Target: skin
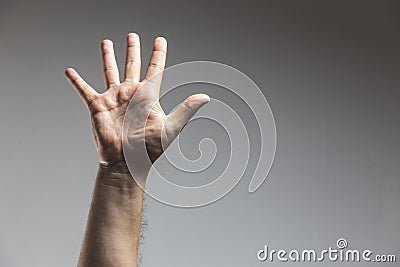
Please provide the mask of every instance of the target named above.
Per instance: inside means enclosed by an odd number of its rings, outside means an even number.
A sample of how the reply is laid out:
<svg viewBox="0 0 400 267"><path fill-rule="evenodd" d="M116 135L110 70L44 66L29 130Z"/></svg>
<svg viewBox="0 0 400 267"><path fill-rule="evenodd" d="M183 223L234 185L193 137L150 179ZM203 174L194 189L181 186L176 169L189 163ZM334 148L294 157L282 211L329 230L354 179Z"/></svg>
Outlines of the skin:
<svg viewBox="0 0 400 267"><path fill-rule="evenodd" d="M99 165L87 225L80 256L78 266L137 266L138 246L143 198L143 190L134 179L145 180L151 166L163 152L166 146L161 146L161 139L163 135L163 144L168 145L179 133L184 126L200 107L209 102L210 98L202 93L190 96L171 113L166 116L158 100L162 74L165 66L167 50L167 41L161 37L155 38L151 58L144 79L140 80L141 72L140 42L138 34L130 33L127 37L127 43L124 79L121 83L115 57L112 40L104 40L101 44L105 87L105 93L99 93L84 81L74 69L68 67L65 71L65 75L87 106L90 114L92 125L92 130L99 158ZM124 116L131 99L135 118L143 119L146 123L135 123L128 131L127 135L131 146L134 151L144 141L147 152L137 149L134 159L137 163L134 171L130 172L125 161L122 146L122 133ZM150 160L150 164L144 163L147 156Z"/></svg>

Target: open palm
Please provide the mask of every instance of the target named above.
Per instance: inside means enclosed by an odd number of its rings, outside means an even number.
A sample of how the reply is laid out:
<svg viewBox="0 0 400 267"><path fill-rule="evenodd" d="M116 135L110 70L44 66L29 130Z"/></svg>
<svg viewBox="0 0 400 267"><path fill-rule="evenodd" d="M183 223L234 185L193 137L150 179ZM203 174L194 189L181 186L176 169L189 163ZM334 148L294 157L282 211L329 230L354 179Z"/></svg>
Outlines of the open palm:
<svg viewBox="0 0 400 267"><path fill-rule="evenodd" d="M145 142L148 155L138 155L142 157L149 157L153 163L164 151L161 140L162 132L167 137L166 144L172 142L182 128L200 107L210 101L209 96L202 94L191 95L171 113L166 115L158 101L162 75L165 65L167 49L167 42L162 36L155 39L151 58L144 79L140 81L141 63L139 35L130 32L127 36L127 45L124 81L120 82L119 73L114 53L113 44L110 40L104 40L101 45L105 85L106 89L105 93L99 93L84 81L74 69L68 68L65 72L66 76L81 97L88 108L91 116L93 133L99 156L99 163L106 167L125 163L124 155L122 149L122 137L124 117L130 102L130 112L134 112L133 117L146 123L134 123L128 132L130 144Z"/></svg>

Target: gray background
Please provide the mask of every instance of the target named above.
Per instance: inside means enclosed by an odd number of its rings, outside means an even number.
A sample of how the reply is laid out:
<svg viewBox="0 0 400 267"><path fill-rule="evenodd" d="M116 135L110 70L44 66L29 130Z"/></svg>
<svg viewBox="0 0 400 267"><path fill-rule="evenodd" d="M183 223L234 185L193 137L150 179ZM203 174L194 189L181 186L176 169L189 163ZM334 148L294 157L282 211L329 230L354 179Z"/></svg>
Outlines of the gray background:
<svg viewBox="0 0 400 267"><path fill-rule="evenodd" d="M75 66L95 88L103 88L99 42L106 37L115 40L119 63L123 62L125 34L133 30L141 35L144 66L150 55L152 39L160 34L169 40L168 65L193 60L211 60L228 64L248 74L264 92L275 115L278 137L276 160L266 183L253 195L247 193L250 174L226 197L212 205L195 209L171 208L148 198L148 224L143 266L276 266L280 263L259 263L255 253L265 245L278 249L323 249L334 245L338 238L345 237L352 248L371 249L378 253L395 253L399 258L400 242L400 178L400 130L399 89L400 5L398 1L159 1L2 1L0 7L0 120L1 124L0 153L0 266L76 266L97 166L97 157L91 135L88 113L79 98L63 77L64 67ZM345 263L323 263L329 266L341 266ZM291 263L295 266L306 266L310 264Z"/></svg>

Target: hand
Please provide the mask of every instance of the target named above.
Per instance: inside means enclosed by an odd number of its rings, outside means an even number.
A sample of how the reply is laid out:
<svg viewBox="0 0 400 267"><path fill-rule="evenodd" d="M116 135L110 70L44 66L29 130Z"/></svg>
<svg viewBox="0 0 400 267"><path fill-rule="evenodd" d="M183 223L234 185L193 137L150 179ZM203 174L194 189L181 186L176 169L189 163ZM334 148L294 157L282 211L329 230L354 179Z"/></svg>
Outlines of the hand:
<svg viewBox="0 0 400 267"><path fill-rule="evenodd" d="M140 82L141 63L139 35L130 32L127 36L127 45L124 81L120 82L119 73L114 53L112 40L104 40L101 44L105 85L106 91L100 94L84 81L74 69L70 68L66 69L65 74L88 108L91 116L93 134L99 157L100 165L107 168L113 166L126 166L122 146L122 136L124 116L130 101L134 96L133 109L135 118L144 118L146 122L136 126L143 125L141 129L135 129L135 124L129 132L129 142L134 145L142 141L146 143L147 155L138 155L142 157L149 157L152 163L164 152L161 142L162 131L164 131L168 141L163 140L163 144L172 142L182 128L200 107L210 101L209 96L202 94L192 95L179 105L175 111L166 116L158 100L162 74L165 66L167 47L167 41L161 37L155 38L151 59L144 79Z"/></svg>

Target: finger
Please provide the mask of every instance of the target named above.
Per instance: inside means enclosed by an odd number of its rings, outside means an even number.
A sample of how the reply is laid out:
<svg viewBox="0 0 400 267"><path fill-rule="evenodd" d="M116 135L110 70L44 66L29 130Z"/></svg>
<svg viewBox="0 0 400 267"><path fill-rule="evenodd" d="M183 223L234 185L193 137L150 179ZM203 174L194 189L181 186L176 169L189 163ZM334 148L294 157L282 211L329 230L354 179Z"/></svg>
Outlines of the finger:
<svg viewBox="0 0 400 267"><path fill-rule="evenodd" d="M168 120L175 132L179 133L179 132L196 112L205 104L207 104L210 100L210 96L203 94L196 94L189 97L175 109L172 113L168 115Z"/></svg>
<svg viewBox="0 0 400 267"><path fill-rule="evenodd" d="M103 65L104 77L105 85L106 89L118 85L120 82L118 69L114 53L113 44L111 40L103 40L101 44L102 55Z"/></svg>
<svg viewBox="0 0 400 267"><path fill-rule="evenodd" d="M65 74L67 78L72 85L81 97L84 102L88 105L95 99L98 94L94 89L85 82L75 70L71 68L67 68L65 71Z"/></svg>
<svg viewBox="0 0 400 267"><path fill-rule="evenodd" d="M129 33L127 36L127 47L126 54L125 73L124 77L125 81L131 81L136 83L140 81L141 62L140 47L140 40L138 35L134 33Z"/></svg>
<svg viewBox="0 0 400 267"><path fill-rule="evenodd" d="M162 75L156 75L162 73L165 67L166 56L167 50L167 42L165 38L161 37L157 37L154 41L153 49L151 57L147 71L145 76L145 80L150 80L155 83L160 84L161 84Z"/></svg>

